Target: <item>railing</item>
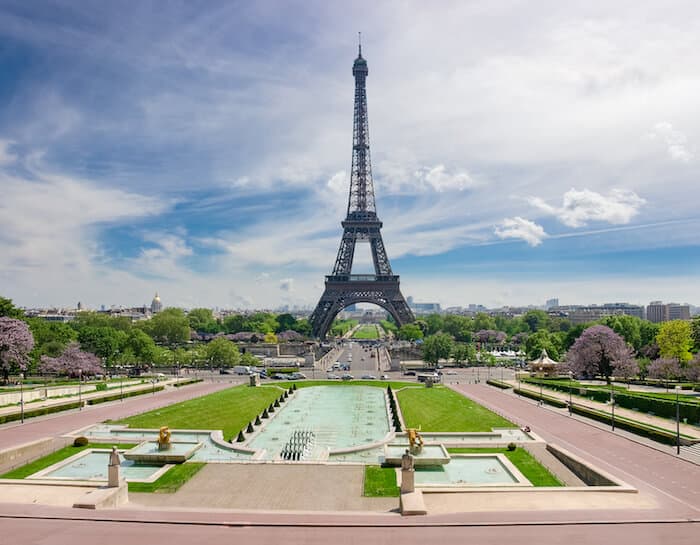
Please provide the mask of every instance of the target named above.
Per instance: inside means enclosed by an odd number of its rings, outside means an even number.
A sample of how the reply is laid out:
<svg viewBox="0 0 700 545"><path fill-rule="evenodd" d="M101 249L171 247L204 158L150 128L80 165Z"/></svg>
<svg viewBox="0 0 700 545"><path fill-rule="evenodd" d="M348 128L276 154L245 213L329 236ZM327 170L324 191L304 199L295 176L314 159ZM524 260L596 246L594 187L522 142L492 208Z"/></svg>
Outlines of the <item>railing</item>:
<svg viewBox="0 0 700 545"><path fill-rule="evenodd" d="M363 274L352 274L348 275L326 275L326 282L394 282L398 281L399 277L398 275L385 275Z"/></svg>

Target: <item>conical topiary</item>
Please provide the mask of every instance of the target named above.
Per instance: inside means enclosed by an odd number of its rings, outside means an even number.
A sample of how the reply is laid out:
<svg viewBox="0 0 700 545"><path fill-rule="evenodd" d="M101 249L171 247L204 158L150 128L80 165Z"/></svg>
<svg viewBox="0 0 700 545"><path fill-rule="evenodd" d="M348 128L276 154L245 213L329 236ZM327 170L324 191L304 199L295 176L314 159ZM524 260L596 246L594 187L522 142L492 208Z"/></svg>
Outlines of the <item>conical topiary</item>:
<svg viewBox="0 0 700 545"><path fill-rule="evenodd" d="M274 404L271 404L268 408L268 413L274 413L275 411Z"/></svg>
<svg viewBox="0 0 700 545"><path fill-rule="evenodd" d="M278 399L279 403L283 403L285 400L285 398L282 394Z"/></svg>
<svg viewBox="0 0 700 545"><path fill-rule="evenodd" d="M257 415L255 421L255 425L257 426L261 425L261 422L260 417L261 416Z"/></svg>
<svg viewBox="0 0 700 545"><path fill-rule="evenodd" d="M262 418L265 419L269 418L269 415L267 409L264 409L264 410L262 414Z"/></svg>
<svg viewBox="0 0 700 545"><path fill-rule="evenodd" d="M245 437L242 430L241 430L238 435L236 441L239 442L243 442L245 441Z"/></svg>
<svg viewBox="0 0 700 545"><path fill-rule="evenodd" d="M278 408L279 406L280 408L280 404L278 399L276 399L273 405Z"/></svg>
<svg viewBox="0 0 700 545"><path fill-rule="evenodd" d="M252 422L249 422L249 423L246 430L247 433L253 433L254 431L253 425Z"/></svg>

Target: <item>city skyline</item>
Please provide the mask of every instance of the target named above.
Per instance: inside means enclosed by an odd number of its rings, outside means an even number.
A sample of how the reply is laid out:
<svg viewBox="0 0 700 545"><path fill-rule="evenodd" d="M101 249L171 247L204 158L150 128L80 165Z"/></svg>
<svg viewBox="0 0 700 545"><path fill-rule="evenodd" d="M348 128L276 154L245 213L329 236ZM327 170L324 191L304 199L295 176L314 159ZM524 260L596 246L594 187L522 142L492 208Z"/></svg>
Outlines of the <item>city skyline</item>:
<svg viewBox="0 0 700 545"><path fill-rule="evenodd" d="M377 210L385 225L383 236L406 295L447 306L540 304L555 296L565 305L620 301L646 305L655 300L700 304L700 229L697 148L700 120L692 115L700 84L696 52L700 39L693 23L700 9L688 1L641 7L631 2L574 7L546 1L536 6L456 3L441 11L416 4L303 5L233 6L225 2L178 6L142 2L127 14L115 7L10 2L0 4L1 67L0 96L9 107L0 112L0 294L23 306L144 304L157 289L168 305L188 307L273 308L283 305L314 306L334 259L347 200L351 153L352 67L359 29L370 68L367 84ZM369 252L357 255L369 269Z"/></svg>

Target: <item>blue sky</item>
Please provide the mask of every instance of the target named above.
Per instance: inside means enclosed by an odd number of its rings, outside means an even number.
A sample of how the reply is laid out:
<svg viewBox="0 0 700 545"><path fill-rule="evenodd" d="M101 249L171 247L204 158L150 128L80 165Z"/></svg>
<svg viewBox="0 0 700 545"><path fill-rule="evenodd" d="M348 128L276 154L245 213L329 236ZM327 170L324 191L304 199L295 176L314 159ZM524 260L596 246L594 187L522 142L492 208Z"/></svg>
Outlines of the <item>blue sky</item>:
<svg viewBox="0 0 700 545"><path fill-rule="evenodd" d="M405 295L446 305L539 304L553 296L565 304L622 301L645 304L654 299L700 304L700 241L699 184L700 8L693 2L549 2L353 2L146 2L130 3L0 0L0 292L24 306L141 304L158 290L166 304L244 308L315 304L334 261L346 206L351 152L353 84L351 69L359 29L369 66L368 91L371 149L378 210L388 251ZM369 253L360 251L356 271L367 270Z"/></svg>

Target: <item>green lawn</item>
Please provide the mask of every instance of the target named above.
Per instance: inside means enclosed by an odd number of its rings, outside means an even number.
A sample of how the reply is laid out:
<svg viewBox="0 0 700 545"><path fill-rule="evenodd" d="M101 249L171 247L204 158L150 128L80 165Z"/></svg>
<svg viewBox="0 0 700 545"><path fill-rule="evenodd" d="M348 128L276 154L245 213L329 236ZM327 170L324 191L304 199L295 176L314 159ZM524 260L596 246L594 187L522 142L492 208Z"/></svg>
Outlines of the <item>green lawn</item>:
<svg viewBox="0 0 700 545"><path fill-rule="evenodd" d="M363 325L355 331L351 338L363 340L366 339L379 339L379 332L376 325Z"/></svg>
<svg viewBox="0 0 700 545"><path fill-rule="evenodd" d="M363 495L367 497L398 497L400 494L400 490L397 484L396 477L396 472L394 468L387 467L387 468L376 466L365 466L364 481L364 491Z"/></svg>
<svg viewBox="0 0 700 545"><path fill-rule="evenodd" d="M445 387L437 386L431 388L408 388L397 392L398 399L406 426L413 428L420 428L424 431L456 432L461 431L469 432L490 431L495 427L516 427L513 423L503 418L463 396Z"/></svg>
<svg viewBox="0 0 700 545"><path fill-rule="evenodd" d="M70 445L50 454L23 466L14 469L0 476L0 478L7 479L23 479L29 476L86 449L96 448L111 449L114 444L90 443L89 445L77 447ZM119 443L117 447L127 449L135 446L135 444L123 444Z"/></svg>
<svg viewBox="0 0 700 545"><path fill-rule="evenodd" d="M505 448L449 448L448 452L452 454L467 453L471 454L500 453L504 454L523 475L536 487L555 487L565 486L543 466L528 452L522 448L518 448L513 451L509 451Z"/></svg>
<svg viewBox="0 0 700 545"><path fill-rule="evenodd" d="M151 483L128 483L128 488L129 492L154 493L174 493L185 483L207 464L200 462L187 462L173 467L155 481Z"/></svg>
<svg viewBox="0 0 700 545"><path fill-rule="evenodd" d="M231 388L202 397L182 402L117 421L117 423L126 424L133 428L159 428L166 425L173 429L199 429L222 430L225 440L233 437L276 399L282 394L281 390L273 385L255 388L244 385Z"/></svg>

